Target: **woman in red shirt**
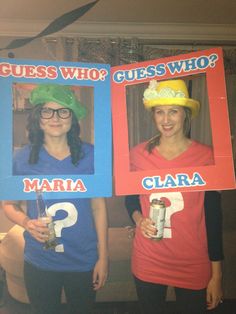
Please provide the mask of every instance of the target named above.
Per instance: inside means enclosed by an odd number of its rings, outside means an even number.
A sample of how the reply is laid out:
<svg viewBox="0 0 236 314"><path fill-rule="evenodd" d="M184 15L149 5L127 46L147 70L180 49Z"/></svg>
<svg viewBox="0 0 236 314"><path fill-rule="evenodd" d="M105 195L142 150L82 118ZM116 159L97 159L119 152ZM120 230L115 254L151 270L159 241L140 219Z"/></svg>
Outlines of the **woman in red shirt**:
<svg viewBox="0 0 236 314"><path fill-rule="evenodd" d="M209 261L208 248L204 209L204 192L177 192L155 193L148 195L140 195L141 213L138 209L133 211L132 217L137 227L133 246L132 261L132 271L134 275L138 296L143 313L156 313L164 314L166 305L165 300L167 286L175 287L178 308L181 314L186 313L204 313L207 308L212 310L220 301L222 296L221 281L221 261ZM199 102L189 97L186 85L183 80L171 80L158 82L152 81L144 93L144 103L145 107L152 110L153 117L157 130L157 135L149 141L142 143L131 149L130 156L131 167L132 171L152 170L174 168L206 166L214 163L212 148L192 140L188 136L192 118L197 115L200 107ZM161 199L165 202L167 209L163 240L157 241L152 239L157 230L149 216L150 201L155 198Z"/></svg>

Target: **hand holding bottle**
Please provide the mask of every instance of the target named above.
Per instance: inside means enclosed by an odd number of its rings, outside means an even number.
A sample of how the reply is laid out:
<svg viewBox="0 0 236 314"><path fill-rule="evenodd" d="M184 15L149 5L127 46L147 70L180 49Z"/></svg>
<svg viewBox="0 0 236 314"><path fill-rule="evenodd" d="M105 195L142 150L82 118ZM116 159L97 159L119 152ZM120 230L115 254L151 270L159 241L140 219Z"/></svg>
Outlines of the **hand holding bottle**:
<svg viewBox="0 0 236 314"><path fill-rule="evenodd" d="M30 233L32 237L33 237L38 241L42 243L46 242L48 240L49 236L49 229L46 223L39 218L40 219L27 219L27 220L24 225L26 230Z"/></svg>
<svg viewBox="0 0 236 314"><path fill-rule="evenodd" d="M34 223L35 230L43 232L42 233L42 235L36 234L37 238L41 240L40 242L42 242L43 238L45 243L44 248L47 249L54 249L57 245L55 232L54 228L54 224L51 216L48 215L46 211L46 207L44 202L43 195L41 190L37 190L36 193L36 201L38 213L38 221Z"/></svg>

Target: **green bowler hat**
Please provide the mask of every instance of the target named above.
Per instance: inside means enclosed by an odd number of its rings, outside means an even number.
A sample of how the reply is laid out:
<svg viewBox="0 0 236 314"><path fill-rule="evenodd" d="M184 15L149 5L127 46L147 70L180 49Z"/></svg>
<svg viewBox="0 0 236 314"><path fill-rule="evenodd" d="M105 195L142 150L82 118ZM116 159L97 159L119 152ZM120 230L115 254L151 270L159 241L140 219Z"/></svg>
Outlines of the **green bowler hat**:
<svg viewBox="0 0 236 314"><path fill-rule="evenodd" d="M70 88L69 86L52 84L41 84L36 87L36 88L32 90L29 100L32 105L35 105L44 104L48 102L54 102L60 104L60 105L70 109L73 111L77 118L79 120L85 117L87 112L86 108L79 102L74 93Z"/></svg>

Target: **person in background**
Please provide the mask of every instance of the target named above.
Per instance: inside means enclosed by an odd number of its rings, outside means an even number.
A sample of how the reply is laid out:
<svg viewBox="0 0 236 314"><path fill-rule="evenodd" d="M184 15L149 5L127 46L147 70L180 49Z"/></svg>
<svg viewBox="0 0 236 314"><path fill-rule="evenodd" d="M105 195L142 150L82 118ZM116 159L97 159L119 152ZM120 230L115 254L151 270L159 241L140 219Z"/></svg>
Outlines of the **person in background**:
<svg viewBox="0 0 236 314"><path fill-rule="evenodd" d="M27 201L27 209L26 214L22 209L20 201L4 201L3 207L7 217L15 223L25 228L24 236L25 240L24 261L24 279L29 299L35 314L59 314L61 310L61 295L64 288L69 314L91 314L97 290L105 284L108 270L107 225L107 215L105 203L103 198L45 199L46 211L53 219L55 227L57 245L49 249L45 249L45 243L48 239L49 235L48 225L42 222L38 217L36 201ZM52 175L58 177L62 175L81 175L94 174L94 149L92 145L81 140L79 120L86 116L86 109L77 99L74 93L69 86L42 84L33 89L29 100L33 107L29 115L27 128L29 144L15 152L13 169L14 175Z"/></svg>
<svg viewBox="0 0 236 314"><path fill-rule="evenodd" d="M205 313L206 309L214 309L222 300L222 279L221 260L223 256L221 242L221 234L214 240L214 222L214 208L219 205L220 194L216 191L205 199L205 207L209 208L204 213L204 192L168 192L155 193L148 195L126 196L126 206L136 226L132 257L132 270L135 280L137 294L142 313L164 314L166 310L166 292L168 286L175 287L177 311L182 314L197 313L195 314ZM162 169L205 166L214 164L213 152L211 148L189 138L189 133L192 119L198 114L201 105L196 100L189 98L187 87L184 81L179 79L158 82L151 81L148 88L144 91L144 106L151 110L158 134L150 140L140 144L131 149L130 154L131 171L153 170L157 173L158 169ZM163 238L158 241L153 239L157 231L153 222L149 217L150 201L156 198L161 199L172 213L171 218L171 228L165 228ZM219 210L215 225L219 226L218 231L221 227L221 215ZM218 246L213 244L215 240L220 241ZM206 231L206 222L208 226Z"/></svg>

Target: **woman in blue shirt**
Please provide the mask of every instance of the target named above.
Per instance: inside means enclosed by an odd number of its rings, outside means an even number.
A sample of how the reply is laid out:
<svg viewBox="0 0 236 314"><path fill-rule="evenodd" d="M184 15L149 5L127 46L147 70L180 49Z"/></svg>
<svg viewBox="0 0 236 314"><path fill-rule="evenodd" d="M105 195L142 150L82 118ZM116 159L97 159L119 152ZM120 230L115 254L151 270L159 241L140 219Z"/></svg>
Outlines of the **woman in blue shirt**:
<svg viewBox="0 0 236 314"><path fill-rule="evenodd" d="M39 219L35 201L27 201L27 212L22 211L21 202L11 201L4 201L4 208L6 215L15 223L25 228L24 276L27 292L35 314L60 314L62 288L64 290L70 314L87 314L91 312L97 290L103 286L106 280L108 263L107 258L107 214L104 199L100 198L89 199L85 198L77 199L45 200L47 214L53 218L55 229L57 245L52 249L45 250L44 246L49 234L48 227ZM68 86L52 85L42 85L37 86L31 93L29 102L34 106L29 116L27 128L30 144L17 151L14 157L14 165L13 170L15 175L61 175L92 174L94 170L94 151L92 145L84 142L80 139L80 128L78 120L85 116L86 110L77 99L75 95Z"/></svg>

